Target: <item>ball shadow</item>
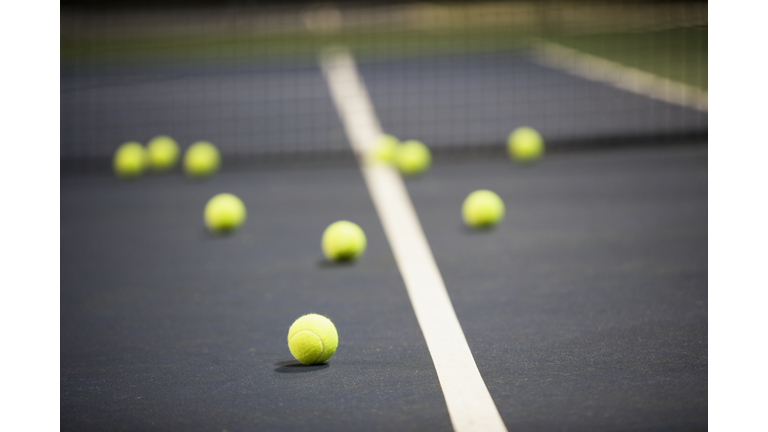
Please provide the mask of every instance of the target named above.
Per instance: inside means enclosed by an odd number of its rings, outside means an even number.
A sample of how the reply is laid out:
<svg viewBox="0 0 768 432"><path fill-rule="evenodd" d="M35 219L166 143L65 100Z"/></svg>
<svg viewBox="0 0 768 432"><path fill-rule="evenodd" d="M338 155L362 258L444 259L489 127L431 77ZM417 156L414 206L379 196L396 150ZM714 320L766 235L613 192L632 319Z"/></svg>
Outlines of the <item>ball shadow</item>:
<svg viewBox="0 0 768 432"><path fill-rule="evenodd" d="M461 223L461 227L460 229L463 234L470 235L480 235L488 233L495 231L497 226L495 225L488 226L475 228L471 228Z"/></svg>
<svg viewBox="0 0 768 432"><path fill-rule="evenodd" d="M231 237L235 232L237 230L228 230L215 233L204 227L200 230L201 234L201 237L205 239L212 240Z"/></svg>
<svg viewBox="0 0 768 432"><path fill-rule="evenodd" d="M350 267L355 265L356 261L354 260L345 260L333 262L329 261L325 258L321 258L316 262L317 267L322 268L331 268Z"/></svg>
<svg viewBox="0 0 768 432"><path fill-rule="evenodd" d="M274 372L279 373L304 373L317 371L328 368L329 364L325 363L310 365L305 365L299 362L294 360L295 361L285 361L274 363L278 367L274 369Z"/></svg>

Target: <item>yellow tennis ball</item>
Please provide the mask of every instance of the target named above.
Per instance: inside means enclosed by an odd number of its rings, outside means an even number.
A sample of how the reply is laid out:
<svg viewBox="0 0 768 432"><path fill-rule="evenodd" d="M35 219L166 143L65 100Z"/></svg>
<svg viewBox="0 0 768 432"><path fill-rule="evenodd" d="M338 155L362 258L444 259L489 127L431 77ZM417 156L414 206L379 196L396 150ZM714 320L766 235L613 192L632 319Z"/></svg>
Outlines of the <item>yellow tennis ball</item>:
<svg viewBox="0 0 768 432"><path fill-rule="evenodd" d="M395 164L396 160L396 153L400 144L399 140L394 136L387 134L381 134L378 138L372 150L372 156L374 160L390 164Z"/></svg>
<svg viewBox="0 0 768 432"><path fill-rule="evenodd" d="M540 134L532 128L528 127L519 127L512 132L508 137L507 146L508 153L511 158L519 162L532 162L540 158L544 152L544 142Z"/></svg>
<svg viewBox="0 0 768 432"><path fill-rule="evenodd" d="M402 143L398 148L396 154L396 161L400 172L406 175L414 175L422 173L430 167L431 163L431 154L428 148L421 142L414 140L410 140Z"/></svg>
<svg viewBox="0 0 768 432"><path fill-rule="evenodd" d="M198 141L191 145L187 150L185 154L183 163L185 172L189 177L200 178L212 175L217 171L220 165L220 155L218 149L211 143L203 141Z"/></svg>
<svg viewBox="0 0 768 432"><path fill-rule="evenodd" d="M491 227L497 224L503 219L505 212L505 207L503 202L497 194L489 190L477 190L468 195L462 206L462 216L466 225L472 228L486 228Z"/></svg>
<svg viewBox="0 0 768 432"><path fill-rule="evenodd" d="M209 200L205 207L204 214L204 221L209 230L213 232L220 233L232 231L240 227L246 219L247 213L246 208L242 201L235 195L227 193L222 193L215 196Z"/></svg>
<svg viewBox="0 0 768 432"><path fill-rule="evenodd" d="M288 345L291 353L297 360L306 365L322 363L330 359L334 354L338 346L338 334L334 325L327 317L316 314L308 314L299 318L293 323L289 329L288 338Z"/></svg>
<svg viewBox="0 0 768 432"><path fill-rule="evenodd" d="M178 145L170 136L161 135L153 138L147 145L147 150L150 167L156 171L165 171L174 167L178 160L180 151Z"/></svg>
<svg viewBox="0 0 768 432"><path fill-rule="evenodd" d="M366 248L367 240L364 231L357 224L347 221L342 220L333 223L327 227L323 234L321 244L324 255L330 261L348 261L355 260L363 254Z"/></svg>
<svg viewBox="0 0 768 432"><path fill-rule="evenodd" d="M123 144L117 149L114 155L113 162L113 166L115 173L118 177L126 179L140 176L145 170L147 163L147 156L146 151L140 143L131 141Z"/></svg>

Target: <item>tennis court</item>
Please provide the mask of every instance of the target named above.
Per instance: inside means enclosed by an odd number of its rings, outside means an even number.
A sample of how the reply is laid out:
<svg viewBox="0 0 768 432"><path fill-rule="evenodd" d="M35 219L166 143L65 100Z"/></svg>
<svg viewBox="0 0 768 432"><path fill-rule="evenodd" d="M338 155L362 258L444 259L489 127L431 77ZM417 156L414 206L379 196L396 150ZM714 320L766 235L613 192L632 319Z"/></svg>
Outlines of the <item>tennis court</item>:
<svg viewBox="0 0 768 432"><path fill-rule="evenodd" d="M591 430L706 430L708 426L707 145L707 3L586 2L476 3L200 8L107 10L78 8L62 11L61 86L61 430ZM147 141L160 133L172 136L183 150L198 139L213 142L223 155L221 172L201 182L186 178L180 169L124 182L112 173L112 155L123 141ZM304 366L293 359L286 343L287 329L297 317L312 312L329 316L341 338L335 355L325 364ZM432 166L420 177L402 177L389 167L370 167L361 156L379 131L424 142L433 154ZM328 263L319 247L323 229L336 220L352 220L365 231L369 246L361 258L350 264ZM506 204L506 218L493 230L473 231L462 224L461 201L477 188L494 190ZM206 202L221 191L238 195L248 208L248 219L238 231L221 237L206 230L202 215ZM546 155L534 164L519 164L506 155L506 137L518 126L535 127L545 139Z"/></svg>

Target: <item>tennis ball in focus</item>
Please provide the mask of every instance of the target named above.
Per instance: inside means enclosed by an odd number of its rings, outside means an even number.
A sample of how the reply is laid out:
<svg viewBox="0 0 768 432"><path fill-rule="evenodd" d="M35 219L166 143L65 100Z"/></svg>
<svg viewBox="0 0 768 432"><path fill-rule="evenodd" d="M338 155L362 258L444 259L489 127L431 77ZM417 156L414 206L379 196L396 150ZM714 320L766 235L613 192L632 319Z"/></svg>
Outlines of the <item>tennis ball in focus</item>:
<svg viewBox="0 0 768 432"><path fill-rule="evenodd" d="M509 135L507 143L507 149L510 157L519 162L532 162L540 158L544 152L544 143L540 134L532 128L528 127L519 127Z"/></svg>
<svg viewBox="0 0 768 432"><path fill-rule="evenodd" d="M143 172L147 164L147 156L146 151L140 143L131 141L122 144L115 153L113 160L113 166L115 173L118 177L126 179L140 176Z"/></svg>
<svg viewBox="0 0 768 432"><path fill-rule="evenodd" d="M191 145L185 153L183 162L184 170L189 177L200 178L209 176L216 172L220 165L220 155L218 150L215 146L208 142L202 141L198 141Z"/></svg>
<svg viewBox="0 0 768 432"><path fill-rule="evenodd" d="M306 365L316 364L325 362L333 356L338 346L338 334L334 325L329 319L324 316L316 314L308 314L299 318L293 323L289 329L288 338L288 345L292 355L299 361Z"/></svg>
<svg viewBox="0 0 768 432"><path fill-rule="evenodd" d="M402 143L398 148L396 154L396 162L400 172L406 175L414 175L422 173L430 167L431 161L431 154L428 148L421 142L414 140L410 140Z"/></svg>
<svg viewBox="0 0 768 432"><path fill-rule="evenodd" d="M394 164L396 161L396 154L400 141L395 137L388 134L381 134L377 140L372 150L372 155L374 160L390 164Z"/></svg>
<svg viewBox="0 0 768 432"><path fill-rule="evenodd" d="M162 135L153 138L147 145L147 151L150 167L156 171L165 171L174 167L178 160L180 151L176 142L169 136Z"/></svg>
<svg viewBox="0 0 768 432"><path fill-rule="evenodd" d="M215 196L209 200L205 207L204 214L205 223L210 231L218 233L233 231L242 225L246 218L246 208L243 203L237 196L227 193L222 193Z"/></svg>
<svg viewBox="0 0 768 432"><path fill-rule="evenodd" d="M324 255L330 261L348 261L355 260L365 252L367 241L364 231L356 224L348 221L337 221L328 226L323 234L321 244Z"/></svg>
<svg viewBox="0 0 768 432"><path fill-rule="evenodd" d="M503 202L497 194L489 190L477 190L468 195L462 206L462 216L466 225L472 228L487 228L495 225L503 219L505 212L505 207Z"/></svg>

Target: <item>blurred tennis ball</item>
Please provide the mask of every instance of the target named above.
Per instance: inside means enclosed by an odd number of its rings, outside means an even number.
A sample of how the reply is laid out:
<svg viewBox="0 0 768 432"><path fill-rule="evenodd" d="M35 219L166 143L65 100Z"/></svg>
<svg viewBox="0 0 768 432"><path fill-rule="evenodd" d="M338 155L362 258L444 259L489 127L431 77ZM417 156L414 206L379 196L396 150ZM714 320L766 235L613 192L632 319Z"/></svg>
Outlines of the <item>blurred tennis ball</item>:
<svg viewBox="0 0 768 432"><path fill-rule="evenodd" d="M421 142L414 140L409 140L404 142L397 148L396 157L396 162L400 172L406 175L416 175L424 172L431 166L431 154L428 148Z"/></svg>
<svg viewBox="0 0 768 432"><path fill-rule="evenodd" d="M330 261L351 261L356 259L362 255L366 249L367 241L364 231L356 224L352 222L342 220L333 223L327 227L322 236L321 245L325 257Z"/></svg>
<svg viewBox="0 0 768 432"><path fill-rule="evenodd" d="M150 167L155 171L166 171L174 167L178 160L180 151L178 145L170 136L161 135L153 138L147 145L147 150Z"/></svg>
<svg viewBox="0 0 768 432"><path fill-rule="evenodd" d="M488 228L496 225L503 219L505 212L505 207L503 202L497 194L489 190L478 190L469 194L462 206L462 216L465 223L468 227L475 228Z"/></svg>
<svg viewBox="0 0 768 432"><path fill-rule="evenodd" d="M528 127L519 127L509 135L507 143L507 149L510 157L515 160L523 163L536 161L544 154L544 142L540 134L532 128Z"/></svg>
<svg viewBox="0 0 768 432"><path fill-rule="evenodd" d="M131 141L123 144L118 148L114 155L113 162L113 167L116 175L121 178L126 179L138 177L144 172L147 164L147 156L145 148L138 142Z"/></svg>
<svg viewBox="0 0 768 432"><path fill-rule="evenodd" d="M306 365L322 363L330 359L334 354L338 346L339 339L337 331L334 325L327 317L316 314L308 314L299 318L293 323L289 329L288 338L289 349L292 355L300 362Z"/></svg>
<svg viewBox="0 0 768 432"><path fill-rule="evenodd" d="M232 231L240 227L246 219L247 214L245 205L237 196L227 193L222 193L215 196L209 200L205 207L204 214L205 223L209 230L216 233L222 233Z"/></svg>
<svg viewBox="0 0 768 432"><path fill-rule="evenodd" d="M374 160L390 164L395 164L397 151L400 144L399 140L394 136L387 134L382 134L377 139L374 145L371 153Z"/></svg>
<svg viewBox="0 0 768 432"><path fill-rule="evenodd" d="M219 169L220 163L220 155L218 149L211 143L204 141L198 141L191 145L185 153L183 163L185 172L189 177L198 178L206 177L212 175Z"/></svg>

